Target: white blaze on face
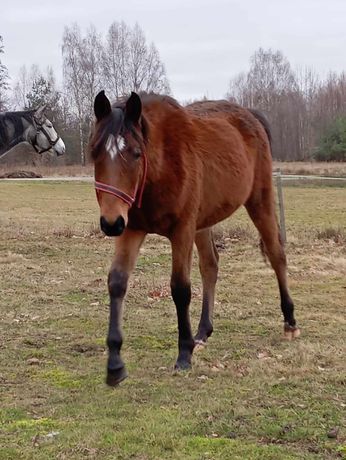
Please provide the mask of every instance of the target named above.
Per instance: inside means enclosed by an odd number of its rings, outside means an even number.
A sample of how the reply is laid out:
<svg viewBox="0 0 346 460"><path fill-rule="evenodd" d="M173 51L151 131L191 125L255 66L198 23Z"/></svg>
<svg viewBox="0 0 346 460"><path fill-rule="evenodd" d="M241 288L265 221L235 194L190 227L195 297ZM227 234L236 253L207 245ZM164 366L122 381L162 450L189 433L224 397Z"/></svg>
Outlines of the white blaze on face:
<svg viewBox="0 0 346 460"><path fill-rule="evenodd" d="M124 150L125 146L125 139L120 135L118 135L117 140L117 145L120 152Z"/></svg>
<svg viewBox="0 0 346 460"><path fill-rule="evenodd" d="M114 159L117 153L116 147L115 144L115 140L114 135L110 134L107 140L106 145L106 149L107 151L110 155L112 159Z"/></svg>
<svg viewBox="0 0 346 460"><path fill-rule="evenodd" d="M53 149L57 154L58 155L63 155L65 152L65 145L62 139L60 137L58 141L54 146Z"/></svg>
<svg viewBox="0 0 346 460"><path fill-rule="evenodd" d="M113 134L110 134L107 140L106 145L106 149L109 154L110 154L112 160L116 157L117 153L122 151L123 150L125 146L125 142L124 138L120 135L117 136L117 140L115 142L115 138Z"/></svg>
<svg viewBox="0 0 346 460"><path fill-rule="evenodd" d="M61 155L65 153L65 145L63 141L58 135L51 122L47 119L44 125L46 131L51 141L53 142L57 139L58 139L54 146L52 147L53 149L57 154L57 155Z"/></svg>

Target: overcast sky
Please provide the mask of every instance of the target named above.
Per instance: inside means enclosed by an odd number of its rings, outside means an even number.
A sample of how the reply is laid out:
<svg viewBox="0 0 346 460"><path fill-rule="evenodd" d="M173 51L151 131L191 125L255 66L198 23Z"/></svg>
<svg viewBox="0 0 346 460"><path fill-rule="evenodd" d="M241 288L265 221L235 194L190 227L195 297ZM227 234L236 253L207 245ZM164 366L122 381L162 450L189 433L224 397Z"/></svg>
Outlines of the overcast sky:
<svg viewBox="0 0 346 460"><path fill-rule="evenodd" d="M84 32L92 22L98 31L105 34L111 22L124 20L129 26L137 22L144 31L148 41L154 42L165 65L173 95L181 101L204 96L211 98L222 98L227 92L230 78L249 67L249 58L258 47L281 49L294 68L300 66L311 66L323 77L330 70L339 72L346 69L346 0L143 0L54 0L0 0L0 35L4 37L5 53L1 58L14 81L19 68L24 64L28 67L35 63L43 70L49 65L54 69L57 79L61 82L61 43L64 26L77 22Z"/></svg>

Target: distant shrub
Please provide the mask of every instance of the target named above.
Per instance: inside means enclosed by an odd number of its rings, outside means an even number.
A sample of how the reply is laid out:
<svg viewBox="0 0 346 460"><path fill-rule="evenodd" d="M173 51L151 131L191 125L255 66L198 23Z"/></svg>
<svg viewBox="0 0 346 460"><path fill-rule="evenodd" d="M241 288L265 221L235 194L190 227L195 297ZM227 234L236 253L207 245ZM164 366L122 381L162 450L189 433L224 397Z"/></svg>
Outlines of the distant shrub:
<svg viewBox="0 0 346 460"><path fill-rule="evenodd" d="M221 251L226 248L227 242L231 242L232 244L240 242L244 242L253 241L255 233L247 226L234 225L226 229L217 225L213 230L213 234L215 243L217 248Z"/></svg>
<svg viewBox="0 0 346 460"><path fill-rule="evenodd" d="M321 138L319 146L314 153L314 159L318 161L335 161L339 162L346 161L346 117L338 117L335 121L330 127L327 131L325 135Z"/></svg>
<svg viewBox="0 0 346 460"><path fill-rule="evenodd" d="M335 242L341 244L346 242L346 232L344 228L338 227L328 227L317 231L317 239L324 240L330 240Z"/></svg>

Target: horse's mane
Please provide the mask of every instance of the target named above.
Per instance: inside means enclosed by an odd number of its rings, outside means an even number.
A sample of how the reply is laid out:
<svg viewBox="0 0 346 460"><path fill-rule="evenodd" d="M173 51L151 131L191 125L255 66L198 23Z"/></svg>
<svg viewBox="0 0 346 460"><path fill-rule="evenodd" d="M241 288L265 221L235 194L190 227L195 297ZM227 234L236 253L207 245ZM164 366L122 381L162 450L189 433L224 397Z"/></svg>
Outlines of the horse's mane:
<svg viewBox="0 0 346 460"><path fill-rule="evenodd" d="M182 108L182 107L177 100L172 97L168 95L157 94L152 92L148 93L149 92L140 92L139 94L144 104L157 101L162 103L166 103L176 108Z"/></svg>
<svg viewBox="0 0 346 460"><path fill-rule="evenodd" d="M143 104L144 105L149 104L152 102L161 102L166 103L177 108L183 108L176 99L168 95L165 95L152 92L140 91L138 94ZM113 108L119 108L124 109L126 102L128 98L128 95L118 98L115 102L111 103Z"/></svg>
<svg viewBox="0 0 346 460"><path fill-rule="evenodd" d="M4 112L0 113L0 144L4 144L7 140L7 122L10 122L14 127L14 138L19 137L22 133L23 129L23 125L22 120L23 118L32 124L32 119L34 111L16 111L14 112Z"/></svg>

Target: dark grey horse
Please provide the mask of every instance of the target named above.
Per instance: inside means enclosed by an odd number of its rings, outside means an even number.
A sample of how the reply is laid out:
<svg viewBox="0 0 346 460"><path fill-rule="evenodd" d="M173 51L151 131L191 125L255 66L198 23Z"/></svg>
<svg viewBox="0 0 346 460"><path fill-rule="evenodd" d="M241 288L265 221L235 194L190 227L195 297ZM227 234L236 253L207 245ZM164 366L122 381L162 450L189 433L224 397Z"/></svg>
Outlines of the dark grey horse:
<svg viewBox="0 0 346 460"><path fill-rule="evenodd" d="M32 145L36 152L42 153L51 149L58 155L64 154L65 150L65 144L54 128L52 124L44 115L45 105L36 110L13 112L4 112L0 113L0 157L4 156L8 151L16 145L22 142L27 142Z"/></svg>

